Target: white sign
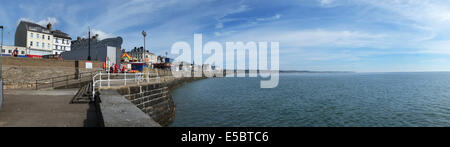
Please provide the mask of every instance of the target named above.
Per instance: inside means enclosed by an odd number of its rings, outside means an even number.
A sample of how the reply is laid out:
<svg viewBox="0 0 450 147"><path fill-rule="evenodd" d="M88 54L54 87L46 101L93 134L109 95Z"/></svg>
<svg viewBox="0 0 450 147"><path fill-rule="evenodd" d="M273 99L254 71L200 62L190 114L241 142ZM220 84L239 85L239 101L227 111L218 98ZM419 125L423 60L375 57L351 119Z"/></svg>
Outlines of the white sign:
<svg viewBox="0 0 450 147"><path fill-rule="evenodd" d="M86 70L87 69L92 69L93 67L92 62L88 61L85 63Z"/></svg>

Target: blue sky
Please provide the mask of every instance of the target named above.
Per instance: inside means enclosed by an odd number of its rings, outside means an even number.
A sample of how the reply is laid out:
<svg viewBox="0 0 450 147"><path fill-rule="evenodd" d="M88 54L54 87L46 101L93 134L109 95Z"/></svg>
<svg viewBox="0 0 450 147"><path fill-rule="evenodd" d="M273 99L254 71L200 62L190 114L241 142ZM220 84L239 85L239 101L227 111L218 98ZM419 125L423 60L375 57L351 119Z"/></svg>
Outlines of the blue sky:
<svg viewBox="0 0 450 147"><path fill-rule="evenodd" d="M14 33L19 20L26 20L44 24L50 22L55 23L55 27L69 33L72 38L79 36L87 36L87 29L90 25L94 33L98 33L101 38L120 36L124 38L123 47L129 49L136 46L142 46L143 39L140 32L145 29L150 35L147 41L148 48L153 52L161 55L170 50L171 45L177 41L183 41L192 42L194 33L202 33L204 41L218 41L224 45L226 41L280 41L280 68L284 70L326 70L372 72L413 71L450 71L450 1L408 0L281 0L276 1L268 0L131 0L127 1L117 0L64 0L24 0L16 1L4 0L0 6L0 25L5 25L5 44L10 45L14 44Z"/></svg>

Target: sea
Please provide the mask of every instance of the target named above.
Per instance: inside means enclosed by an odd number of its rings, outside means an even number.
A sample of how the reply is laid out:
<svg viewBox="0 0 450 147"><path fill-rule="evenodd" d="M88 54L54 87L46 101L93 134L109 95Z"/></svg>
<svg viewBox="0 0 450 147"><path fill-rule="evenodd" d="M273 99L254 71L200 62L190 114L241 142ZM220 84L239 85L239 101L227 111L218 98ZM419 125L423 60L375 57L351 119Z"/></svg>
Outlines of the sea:
<svg viewBox="0 0 450 147"><path fill-rule="evenodd" d="M170 127L422 127L435 126L450 127L450 72L400 72L398 73L281 73L278 87L270 89L260 89L261 78L210 78L186 84L170 92L176 104L176 116Z"/></svg>

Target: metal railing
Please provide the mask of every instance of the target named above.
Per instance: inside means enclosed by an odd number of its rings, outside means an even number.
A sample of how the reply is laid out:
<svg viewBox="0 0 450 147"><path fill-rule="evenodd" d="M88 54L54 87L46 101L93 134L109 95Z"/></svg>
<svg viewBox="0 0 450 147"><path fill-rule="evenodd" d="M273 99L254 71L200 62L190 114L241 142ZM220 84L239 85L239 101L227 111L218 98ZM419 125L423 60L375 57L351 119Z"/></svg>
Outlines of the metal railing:
<svg viewBox="0 0 450 147"><path fill-rule="evenodd" d="M35 89L37 90L45 88L67 87L72 84L78 84L85 81L90 81L95 74L104 70L95 70L97 71L88 72L84 72L76 74L71 74L59 76L57 76L49 78L35 80Z"/></svg>
<svg viewBox="0 0 450 147"><path fill-rule="evenodd" d="M151 72L143 73L104 73L100 72L98 73L92 77L92 99L94 100L95 95L96 93L96 89L105 86L109 87L114 86L120 86L133 84L137 84L137 85L150 83L151 81L160 82L161 82L160 76L156 73L149 73Z"/></svg>

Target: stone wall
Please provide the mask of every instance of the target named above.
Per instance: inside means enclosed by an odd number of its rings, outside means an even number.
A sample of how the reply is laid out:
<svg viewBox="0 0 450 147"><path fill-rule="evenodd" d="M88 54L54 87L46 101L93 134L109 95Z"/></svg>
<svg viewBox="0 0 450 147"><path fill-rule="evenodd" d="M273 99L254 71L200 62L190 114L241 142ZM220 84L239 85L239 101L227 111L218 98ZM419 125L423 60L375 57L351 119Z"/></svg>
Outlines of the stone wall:
<svg viewBox="0 0 450 147"><path fill-rule="evenodd" d="M31 89L35 87L36 80L71 74L75 74L76 70L75 66L77 61L69 60L41 59L26 58L6 57L1 57L2 67L2 74L4 89ZM85 61L79 61L79 72L87 72L94 71L102 69L103 63L101 62L93 62L93 69L85 69Z"/></svg>
<svg viewBox="0 0 450 147"><path fill-rule="evenodd" d="M172 122L174 118L175 114L175 105L172 97L169 92L167 87L162 84L154 84L150 85L146 85L129 87L122 88L117 90L117 91L137 107L141 110L147 114L154 120L163 126L166 126Z"/></svg>
<svg viewBox="0 0 450 147"><path fill-rule="evenodd" d="M185 83L197 80L203 79L205 78L175 78L172 76L165 76L161 78L162 84L156 84L136 86L126 87L121 88L117 90L119 94L123 95L127 99L137 107L141 110L147 114L154 120L163 126L169 125L173 120L175 116L176 107L173 98L170 94L170 90L171 90Z"/></svg>

